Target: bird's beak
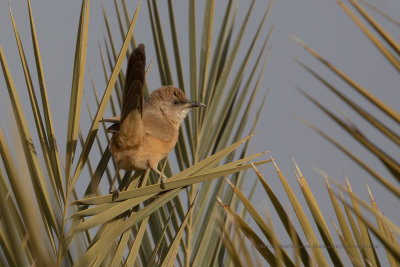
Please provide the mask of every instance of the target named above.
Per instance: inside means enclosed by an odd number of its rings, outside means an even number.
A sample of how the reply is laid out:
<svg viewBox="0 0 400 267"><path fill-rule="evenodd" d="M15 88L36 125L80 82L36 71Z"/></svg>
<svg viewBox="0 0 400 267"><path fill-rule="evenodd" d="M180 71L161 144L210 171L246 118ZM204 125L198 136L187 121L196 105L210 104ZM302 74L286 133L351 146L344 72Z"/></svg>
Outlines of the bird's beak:
<svg viewBox="0 0 400 267"><path fill-rule="evenodd" d="M189 104L189 108L202 107L206 107L206 105L200 102L193 101L189 101L188 104Z"/></svg>

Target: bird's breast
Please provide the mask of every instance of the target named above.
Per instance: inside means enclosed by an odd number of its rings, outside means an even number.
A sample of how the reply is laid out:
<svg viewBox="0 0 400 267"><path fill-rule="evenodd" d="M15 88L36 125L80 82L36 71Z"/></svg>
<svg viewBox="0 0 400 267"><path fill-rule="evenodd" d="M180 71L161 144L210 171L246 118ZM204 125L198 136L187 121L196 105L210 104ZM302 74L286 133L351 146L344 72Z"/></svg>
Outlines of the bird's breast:
<svg viewBox="0 0 400 267"><path fill-rule="evenodd" d="M169 154L176 144L178 135L175 135L167 141L153 136L149 134L145 134L141 142L136 145L132 147L123 147L118 144L117 139L112 138L110 145L110 150L113 156L115 162L118 167L122 169L129 170L143 170L149 168L157 168L158 162L164 158Z"/></svg>

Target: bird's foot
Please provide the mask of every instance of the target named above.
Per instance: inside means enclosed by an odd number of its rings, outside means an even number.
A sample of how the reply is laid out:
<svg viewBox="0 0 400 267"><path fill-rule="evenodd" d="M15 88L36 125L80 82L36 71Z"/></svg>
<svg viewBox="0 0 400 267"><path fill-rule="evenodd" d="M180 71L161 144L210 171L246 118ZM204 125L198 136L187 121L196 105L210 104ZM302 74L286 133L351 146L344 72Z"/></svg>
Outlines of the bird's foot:
<svg viewBox="0 0 400 267"><path fill-rule="evenodd" d="M164 176L160 176L160 185L162 189L165 189L165 182L167 178Z"/></svg>
<svg viewBox="0 0 400 267"><path fill-rule="evenodd" d="M165 174L155 168L152 168L153 171L159 175L160 185L162 189L165 189L165 182L167 178Z"/></svg>
<svg viewBox="0 0 400 267"><path fill-rule="evenodd" d="M112 201L113 201L118 198L119 194L119 190L114 188L110 188L109 193L112 194Z"/></svg>

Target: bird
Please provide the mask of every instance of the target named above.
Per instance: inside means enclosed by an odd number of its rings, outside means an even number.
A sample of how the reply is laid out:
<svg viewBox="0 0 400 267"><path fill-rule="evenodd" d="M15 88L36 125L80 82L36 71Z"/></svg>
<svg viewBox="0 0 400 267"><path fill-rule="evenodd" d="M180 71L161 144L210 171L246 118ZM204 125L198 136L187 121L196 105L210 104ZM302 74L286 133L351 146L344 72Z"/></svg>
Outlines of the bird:
<svg viewBox="0 0 400 267"><path fill-rule="evenodd" d="M110 186L109 192L113 194L113 198L118 197L119 191L114 188L115 181L120 169L131 171L137 171L150 169L159 175L161 188L165 188L164 182L167 178L164 173L157 169L158 163L170 153L175 146L178 139L180 125L188 114L190 109L198 107L205 107L205 104L195 101L188 100L184 92L180 89L172 85L163 86L152 92L146 101L144 101L144 88L146 56L144 44L139 44L132 52L129 58L125 79L122 101L121 116L101 120L104 122L111 122L112 124L106 131L112 133L109 146L110 151L116 166L116 173Z"/></svg>

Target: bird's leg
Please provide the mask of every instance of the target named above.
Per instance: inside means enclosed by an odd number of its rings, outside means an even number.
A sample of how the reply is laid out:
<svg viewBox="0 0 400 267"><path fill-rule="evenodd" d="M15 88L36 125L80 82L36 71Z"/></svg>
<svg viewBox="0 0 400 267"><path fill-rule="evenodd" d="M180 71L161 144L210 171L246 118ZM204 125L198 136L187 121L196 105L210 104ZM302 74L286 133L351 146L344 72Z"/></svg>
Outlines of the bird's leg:
<svg viewBox="0 0 400 267"><path fill-rule="evenodd" d="M153 171L159 175L161 188L164 189L165 189L165 185L164 183L167 178L165 174L160 171L156 168L152 168Z"/></svg>
<svg viewBox="0 0 400 267"><path fill-rule="evenodd" d="M114 195L112 197L113 200L117 198L119 194L119 190L114 187L116 179L117 179L119 172L119 170L121 169L117 168L111 184L110 186L109 193Z"/></svg>

